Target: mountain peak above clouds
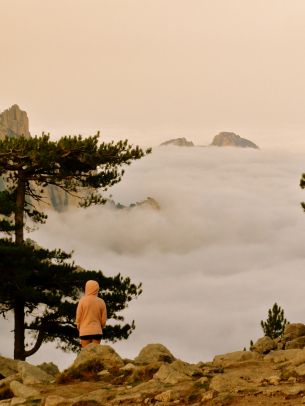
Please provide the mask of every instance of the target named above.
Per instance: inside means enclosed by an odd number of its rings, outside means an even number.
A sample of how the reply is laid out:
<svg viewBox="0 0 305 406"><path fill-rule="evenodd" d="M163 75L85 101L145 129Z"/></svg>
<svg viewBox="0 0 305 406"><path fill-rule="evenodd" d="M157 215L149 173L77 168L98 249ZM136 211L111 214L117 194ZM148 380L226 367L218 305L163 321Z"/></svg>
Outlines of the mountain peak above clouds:
<svg viewBox="0 0 305 406"><path fill-rule="evenodd" d="M177 138L166 141L160 144L160 146L165 146L172 145L182 147L187 147L194 146L194 143L191 141L189 141L184 137L180 138Z"/></svg>
<svg viewBox="0 0 305 406"><path fill-rule="evenodd" d="M4 139L6 136L10 137L14 137L23 136L27 138L31 136L29 130L29 120L26 112L20 109L20 108L16 103L9 108L3 111L0 115L0 139Z"/></svg>
<svg viewBox="0 0 305 406"><path fill-rule="evenodd" d="M225 147L229 146L247 148L252 148L259 149L259 148L256 144L249 140L241 137L238 135L232 132L221 132L215 136L211 144L209 145L214 146Z"/></svg>

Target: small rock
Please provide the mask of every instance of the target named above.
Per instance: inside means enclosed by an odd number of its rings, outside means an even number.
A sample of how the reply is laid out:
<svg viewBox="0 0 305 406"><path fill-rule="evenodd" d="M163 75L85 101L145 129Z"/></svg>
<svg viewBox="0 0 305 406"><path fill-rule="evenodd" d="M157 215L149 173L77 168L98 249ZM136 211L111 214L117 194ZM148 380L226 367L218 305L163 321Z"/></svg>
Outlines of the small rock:
<svg viewBox="0 0 305 406"><path fill-rule="evenodd" d="M209 391L203 394L201 401L203 402L207 402L211 400L216 396L216 392L212 390L210 391Z"/></svg>
<svg viewBox="0 0 305 406"><path fill-rule="evenodd" d="M279 385L280 381L280 377L276 375L275 375L273 376L272 376L268 378L268 382L272 385Z"/></svg>
<svg viewBox="0 0 305 406"><path fill-rule="evenodd" d="M291 377L293 376L289 377L288 382L288 383L293 384L295 384L297 382L297 378L295 377Z"/></svg>
<svg viewBox="0 0 305 406"><path fill-rule="evenodd" d="M107 377L111 375L109 371L107 370L103 370L97 373L99 374L96 374L100 377Z"/></svg>
<svg viewBox="0 0 305 406"><path fill-rule="evenodd" d="M134 364L130 363L127 364L123 367L120 368L120 370L125 371L131 371L137 368L136 367Z"/></svg>
<svg viewBox="0 0 305 406"><path fill-rule="evenodd" d="M163 402L170 402L172 398L172 394L173 394L172 390L168 390L166 391L161 393L155 396L155 400Z"/></svg>
<svg viewBox="0 0 305 406"><path fill-rule="evenodd" d="M203 385L207 384L209 380L206 376L200 378L195 382L201 385Z"/></svg>

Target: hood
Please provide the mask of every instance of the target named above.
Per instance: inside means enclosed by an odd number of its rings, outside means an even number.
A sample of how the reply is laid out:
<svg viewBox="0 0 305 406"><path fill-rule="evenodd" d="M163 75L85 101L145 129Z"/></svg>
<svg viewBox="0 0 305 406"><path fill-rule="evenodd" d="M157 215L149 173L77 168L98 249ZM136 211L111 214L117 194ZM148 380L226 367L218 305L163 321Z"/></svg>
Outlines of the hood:
<svg viewBox="0 0 305 406"><path fill-rule="evenodd" d="M97 295L99 291L99 286L98 282L97 282L93 280L90 280L86 282L85 289L85 295Z"/></svg>

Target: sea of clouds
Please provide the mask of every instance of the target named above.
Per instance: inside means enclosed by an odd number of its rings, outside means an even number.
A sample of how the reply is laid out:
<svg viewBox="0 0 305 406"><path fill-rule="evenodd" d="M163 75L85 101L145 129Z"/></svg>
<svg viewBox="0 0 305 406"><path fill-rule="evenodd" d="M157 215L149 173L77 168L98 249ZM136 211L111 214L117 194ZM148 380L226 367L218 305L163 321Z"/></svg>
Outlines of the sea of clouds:
<svg viewBox="0 0 305 406"><path fill-rule="evenodd" d="M261 319L266 319L268 309L276 302L283 308L289 322L305 322L305 215L300 205L305 196L299 185L300 176L305 170L305 162L303 153L229 148L202 148L159 147L154 149L153 153L128 167L122 181L111 189L112 199L125 205L145 200L149 195L159 203L160 211L145 206L127 210L118 210L108 206L72 210L62 213L50 212L48 222L29 236L49 248L59 247L68 251L75 250L74 261L87 269L101 269L106 274L113 275L119 273L130 277L134 283L143 282L143 293L124 313L127 321L136 320L136 329L127 341L117 343L113 346L123 357L134 358L145 344L159 342L168 347L175 356L189 362L209 361L217 354L248 348L250 340L255 340L263 335L260 325ZM28 362L52 361L65 369L76 355L62 353L51 345L45 345ZM12 338L8 332L13 328L10 322L1 322L1 355L12 356Z"/></svg>

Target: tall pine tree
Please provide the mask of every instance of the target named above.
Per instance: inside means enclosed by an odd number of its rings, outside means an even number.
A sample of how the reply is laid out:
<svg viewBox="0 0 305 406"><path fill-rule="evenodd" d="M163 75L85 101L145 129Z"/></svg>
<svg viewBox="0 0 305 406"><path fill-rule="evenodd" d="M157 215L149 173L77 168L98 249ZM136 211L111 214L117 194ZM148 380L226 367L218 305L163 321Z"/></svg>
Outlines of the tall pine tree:
<svg viewBox="0 0 305 406"><path fill-rule="evenodd" d="M123 141L99 144L99 134L84 139L80 136L66 137L52 142L47 134L40 137L28 138L7 138L0 142L0 174L5 187L0 193L0 231L14 234L14 242L2 239L0 243L0 272L4 282L0 287L0 311L4 315L13 309L14 315L14 358L23 359L35 352L44 341L52 341L60 339L62 349L76 349L75 333L73 326L75 304L84 281L94 277L104 289L103 295L107 302L111 317L119 322L125 321L116 313L126 307L129 301L141 294L141 287L133 285L128 278L122 278L120 274L113 278L105 278L102 273L85 271L77 272L74 265L68 262L69 255L62 252L38 249L24 241L24 232L27 220L43 223L47 218L46 214L38 208L37 203L44 200L45 189L51 184L64 191L78 196L82 207L87 207L93 204L101 204L105 202L102 193L109 187L120 181L124 172L121 166L126 165L150 152L128 144L127 140ZM122 325L118 323L105 329L105 337L112 340L128 337L135 325ZM36 338L31 350L26 350L26 330L31 330Z"/></svg>

